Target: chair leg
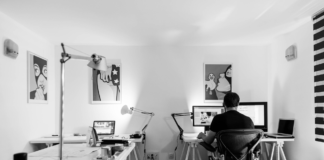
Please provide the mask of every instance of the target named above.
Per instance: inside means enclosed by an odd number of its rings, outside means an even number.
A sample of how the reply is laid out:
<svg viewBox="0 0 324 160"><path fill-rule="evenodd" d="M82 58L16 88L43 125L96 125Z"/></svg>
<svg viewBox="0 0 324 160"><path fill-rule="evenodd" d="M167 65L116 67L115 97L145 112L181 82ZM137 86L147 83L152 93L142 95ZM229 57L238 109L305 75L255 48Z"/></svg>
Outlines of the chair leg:
<svg viewBox="0 0 324 160"><path fill-rule="evenodd" d="M217 160L223 160L224 157L222 156L224 155L220 155L218 151L212 153L214 159Z"/></svg>
<svg viewBox="0 0 324 160"><path fill-rule="evenodd" d="M213 156L212 152L208 151L207 152L208 160L214 160L214 156Z"/></svg>

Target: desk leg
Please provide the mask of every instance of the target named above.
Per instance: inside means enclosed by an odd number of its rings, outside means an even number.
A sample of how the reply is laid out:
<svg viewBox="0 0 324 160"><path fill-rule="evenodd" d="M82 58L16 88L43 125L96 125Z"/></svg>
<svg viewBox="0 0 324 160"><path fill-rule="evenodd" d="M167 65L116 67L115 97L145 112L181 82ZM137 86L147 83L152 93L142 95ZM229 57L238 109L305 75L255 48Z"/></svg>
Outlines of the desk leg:
<svg viewBox="0 0 324 160"><path fill-rule="evenodd" d="M199 160L202 160L200 154L199 149L198 151L198 146L196 144L196 150L198 157Z"/></svg>
<svg viewBox="0 0 324 160"><path fill-rule="evenodd" d="M263 155L261 155L261 159L263 160L264 158L269 159L270 159L270 153L267 146L267 142L263 142L259 144L261 144L261 149L263 150L260 152L265 154Z"/></svg>
<svg viewBox="0 0 324 160"><path fill-rule="evenodd" d="M286 160L286 158L283 150L283 146L284 142L282 141L283 142L278 142L277 146L278 144L278 152L280 152L280 156L282 156L279 158L283 158L281 159Z"/></svg>
<svg viewBox="0 0 324 160"><path fill-rule="evenodd" d="M190 152L190 148L191 148L189 144L187 151L186 158L186 160L188 160L189 152Z"/></svg>
<svg viewBox="0 0 324 160"><path fill-rule="evenodd" d="M277 158L279 160L280 160L280 155L279 148L278 144L276 144L276 148L277 154L276 152Z"/></svg>
<svg viewBox="0 0 324 160"><path fill-rule="evenodd" d="M270 160L274 160L273 159L275 148L275 144L272 144L271 154L270 159Z"/></svg>
<svg viewBox="0 0 324 160"><path fill-rule="evenodd" d="M135 148L133 150L134 155L135 159L136 160L138 160L138 157L136 151L136 145Z"/></svg>
<svg viewBox="0 0 324 160"><path fill-rule="evenodd" d="M281 156L283 160L286 160L285 154L284 153L282 147L279 147L280 153Z"/></svg>
<svg viewBox="0 0 324 160"><path fill-rule="evenodd" d="M193 155L192 159L195 160L195 143L193 143L190 145L192 148L192 157Z"/></svg>
<svg viewBox="0 0 324 160"><path fill-rule="evenodd" d="M185 142L181 153L180 160L182 160L183 154L186 147L187 143Z"/></svg>
<svg viewBox="0 0 324 160"><path fill-rule="evenodd" d="M54 146L53 145L52 143L46 143L47 148L50 147Z"/></svg>
<svg viewBox="0 0 324 160"><path fill-rule="evenodd" d="M138 157L142 157L141 156L141 154L139 150L138 146L136 146L135 149L137 153ZM140 159L142 158L138 158Z"/></svg>

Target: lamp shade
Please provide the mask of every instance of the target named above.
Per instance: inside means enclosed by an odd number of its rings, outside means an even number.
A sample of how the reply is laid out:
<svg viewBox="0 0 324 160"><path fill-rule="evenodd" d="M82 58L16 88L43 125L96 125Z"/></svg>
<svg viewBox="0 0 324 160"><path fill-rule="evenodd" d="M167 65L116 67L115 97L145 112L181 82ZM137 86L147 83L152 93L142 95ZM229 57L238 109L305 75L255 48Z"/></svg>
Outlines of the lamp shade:
<svg viewBox="0 0 324 160"><path fill-rule="evenodd" d="M124 105L121 110L121 114L123 115L129 113L127 114L132 114L132 110L127 107L129 106L125 105Z"/></svg>
<svg viewBox="0 0 324 160"><path fill-rule="evenodd" d="M92 59L88 64L89 67L97 70L106 71L108 66L107 65L105 57L100 56L100 57L96 55L94 55L91 57Z"/></svg>

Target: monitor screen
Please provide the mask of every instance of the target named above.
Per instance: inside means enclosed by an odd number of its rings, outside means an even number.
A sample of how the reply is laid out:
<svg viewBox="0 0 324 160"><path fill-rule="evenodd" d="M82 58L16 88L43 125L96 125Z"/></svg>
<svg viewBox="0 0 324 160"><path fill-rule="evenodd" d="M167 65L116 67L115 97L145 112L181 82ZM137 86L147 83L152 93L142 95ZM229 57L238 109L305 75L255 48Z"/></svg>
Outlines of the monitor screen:
<svg viewBox="0 0 324 160"><path fill-rule="evenodd" d="M251 118L253 122L256 129L261 129L265 131L267 131L267 102L240 102L237 111Z"/></svg>
<svg viewBox="0 0 324 160"><path fill-rule="evenodd" d="M93 123L93 127L96 131L98 136L99 135L113 135L115 131L115 121L94 121Z"/></svg>
<svg viewBox="0 0 324 160"><path fill-rule="evenodd" d="M220 106L193 106L193 111L192 109L193 115L193 126L210 126L211 123L214 117L215 116L224 112L224 107Z"/></svg>

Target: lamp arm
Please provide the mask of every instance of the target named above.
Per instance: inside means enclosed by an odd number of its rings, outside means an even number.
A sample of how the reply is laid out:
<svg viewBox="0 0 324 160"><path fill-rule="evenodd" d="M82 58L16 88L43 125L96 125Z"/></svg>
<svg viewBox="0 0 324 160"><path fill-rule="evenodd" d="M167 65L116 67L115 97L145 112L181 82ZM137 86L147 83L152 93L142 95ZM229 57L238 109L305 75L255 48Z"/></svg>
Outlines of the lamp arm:
<svg viewBox="0 0 324 160"><path fill-rule="evenodd" d="M154 114L155 113L151 112L152 113L146 112L150 114L150 118L145 126L143 127L142 132L143 137L142 142L143 144L146 139L146 132L145 131L149 124L151 120L154 115ZM142 113L145 114L147 113ZM146 152L145 150L144 152Z"/></svg>
<svg viewBox="0 0 324 160"><path fill-rule="evenodd" d="M147 112L133 107L129 108L133 111L138 112L144 114L149 114L153 116L154 116L154 113L152 112Z"/></svg>
<svg viewBox="0 0 324 160"><path fill-rule="evenodd" d="M191 112L188 112L184 113L172 113L171 115L175 122L177 126L180 131L180 140L183 140L182 135L183 135L183 131L184 131L178 123L175 117L178 116L190 116L193 114Z"/></svg>
<svg viewBox="0 0 324 160"><path fill-rule="evenodd" d="M149 124L151 120L154 115L154 113L152 113L149 120L148 120L147 124L143 127L142 131L145 135L145 131Z"/></svg>
<svg viewBox="0 0 324 160"><path fill-rule="evenodd" d="M83 60L94 61L96 63L101 62L99 61L103 59L101 57L103 56L99 56L95 54L91 55L91 57L85 56L76 55L70 54L65 52L65 48L63 43L61 43L62 49L63 49L63 53L61 55L62 58L61 61L62 63L62 60L65 62L69 59L71 58L74 59L79 59Z"/></svg>

